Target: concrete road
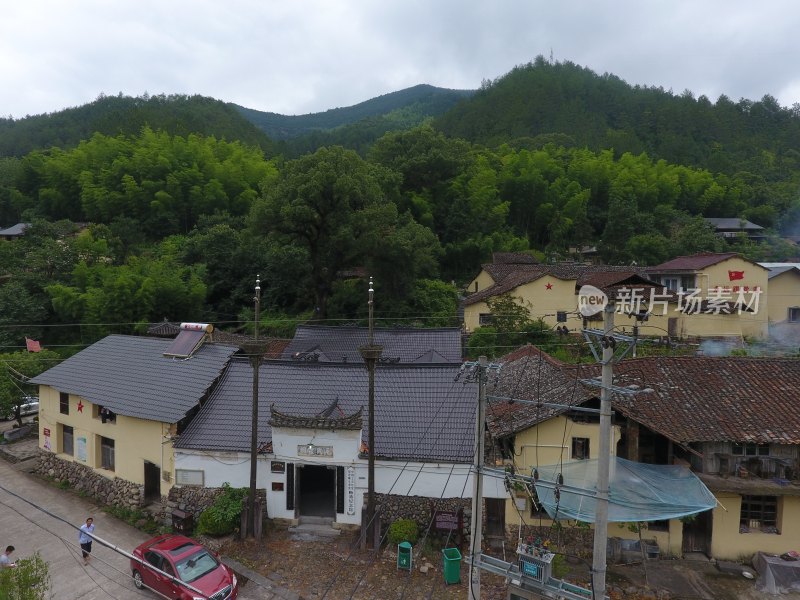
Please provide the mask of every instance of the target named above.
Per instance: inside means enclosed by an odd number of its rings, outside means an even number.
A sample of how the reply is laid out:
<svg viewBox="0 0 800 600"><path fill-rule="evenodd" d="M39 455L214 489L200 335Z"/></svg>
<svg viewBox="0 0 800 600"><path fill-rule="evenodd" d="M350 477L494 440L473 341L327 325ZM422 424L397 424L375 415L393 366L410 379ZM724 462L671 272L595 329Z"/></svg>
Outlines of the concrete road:
<svg viewBox="0 0 800 600"><path fill-rule="evenodd" d="M14 468L24 464L12 465L4 460L0 460L0 495L0 546L15 545L14 558L23 558L38 551L49 565L52 597L61 600L111 600L156 599L157 595L147 590L136 590L130 578L129 560L123 555L95 542L90 567L84 567L80 554L77 529L89 515L94 518L97 536L127 552L148 538L148 534L139 531L104 513L92 502L52 486L25 472ZM253 583L249 583L240 590L240 600L269 600L277 596Z"/></svg>

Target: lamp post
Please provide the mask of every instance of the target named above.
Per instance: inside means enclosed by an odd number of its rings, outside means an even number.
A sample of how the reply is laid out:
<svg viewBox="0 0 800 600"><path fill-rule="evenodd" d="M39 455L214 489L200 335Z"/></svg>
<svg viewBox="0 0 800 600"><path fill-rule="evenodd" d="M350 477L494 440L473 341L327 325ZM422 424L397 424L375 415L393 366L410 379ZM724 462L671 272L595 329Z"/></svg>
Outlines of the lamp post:
<svg viewBox="0 0 800 600"><path fill-rule="evenodd" d="M368 411L369 415L368 424L368 490L367 494L366 531L365 540L373 540L375 512L375 407L375 395L374 386L376 361L380 358L383 347L374 344L373 333L373 325L374 291L372 278L370 278L368 296L368 344L358 349L368 368Z"/></svg>
<svg viewBox="0 0 800 600"><path fill-rule="evenodd" d="M250 483L248 501L248 515L246 537L256 537L256 499L258 443L258 406L259 384L259 371L264 348L258 339L260 315L260 299L261 291L259 274L256 280L254 301L255 305L254 337L252 343L246 344L245 350L249 356L253 370L252 394L251 429L250 467Z"/></svg>

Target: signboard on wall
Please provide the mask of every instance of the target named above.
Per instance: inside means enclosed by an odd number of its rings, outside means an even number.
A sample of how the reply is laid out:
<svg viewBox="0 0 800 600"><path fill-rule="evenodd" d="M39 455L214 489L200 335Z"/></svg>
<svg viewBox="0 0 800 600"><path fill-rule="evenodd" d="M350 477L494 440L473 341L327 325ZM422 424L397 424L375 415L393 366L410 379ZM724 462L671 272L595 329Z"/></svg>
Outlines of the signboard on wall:
<svg viewBox="0 0 800 600"><path fill-rule="evenodd" d="M356 511L355 502L355 471L354 467L350 466L346 468L346 511L348 515L354 515Z"/></svg>
<svg viewBox="0 0 800 600"><path fill-rule="evenodd" d="M439 531L450 531L460 533L463 528L463 511L450 511L434 510L434 528Z"/></svg>
<svg viewBox="0 0 800 600"><path fill-rule="evenodd" d="M87 461L87 441L86 437L77 437L75 445L76 458L80 461L85 462Z"/></svg>
<svg viewBox="0 0 800 600"><path fill-rule="evenodd" d="M297 452L298 456L323 457L332 458L334 455L332 446L318 446L311 444L297 446L298 450Z"/></svg>
<svg viewBox="0 0 800 600"><path fill-rule="evenodd" d="M176 469L175 476L175 481L177 485L194 486L204 486L204 471L198 470Z"/></svg>
<svg viewBox="0 0 800 600"><path fill-rule="evenodd" d="M285 462L279 461L271 461L271 473L285 473L286 467Z"/></svg>

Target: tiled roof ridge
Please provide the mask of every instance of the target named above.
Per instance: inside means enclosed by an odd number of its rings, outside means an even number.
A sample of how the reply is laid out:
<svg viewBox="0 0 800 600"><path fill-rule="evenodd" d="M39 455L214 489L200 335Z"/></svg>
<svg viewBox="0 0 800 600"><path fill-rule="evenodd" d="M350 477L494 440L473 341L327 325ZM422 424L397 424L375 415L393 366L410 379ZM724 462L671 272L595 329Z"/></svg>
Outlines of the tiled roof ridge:
<svg viewBox="0 0 800 600"><path fill-rule="evenodd" d="M502 363L510 363L515 362L523 357L535 355L539 358L540 357L547 362L552 365L560 368L573 366L566 363L557 358L556 358L534 345L529 343L515 350L510 353L505 355L498 360Z"/></svg>
<svg viewBox="0 0 800 600"><path fill-rule="evenodd" d="M341 417L329 417L319 415L308 417L291 415L278 411L273 403L270 408L270 417L269 424L274 427L290 427L311 429L350 430L361 430L363 426L363 406L355 413Z"/></svg>

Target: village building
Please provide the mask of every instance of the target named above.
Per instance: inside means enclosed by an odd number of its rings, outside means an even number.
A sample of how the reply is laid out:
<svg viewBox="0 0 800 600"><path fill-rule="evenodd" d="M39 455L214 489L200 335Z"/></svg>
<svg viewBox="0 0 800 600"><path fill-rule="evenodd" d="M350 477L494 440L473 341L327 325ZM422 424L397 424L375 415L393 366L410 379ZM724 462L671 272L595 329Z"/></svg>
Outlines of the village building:
<svg viewBox="0 0 800 600"><path fill-rule="evenodd" d="M39 384L39 446L43 451L40 469L80 489L95 491L111 504L142 505L166 496L174 481L173 441L203 406L214 384L224 371L229 359L238 350L235 346L203 344L208 329L189 331L191 340L188 346L176 346L173 340L121 335L108 336L32 379L30 383Z"/></svg>
<svg viewBox="0 0 800 600"><path fill-rule="evenodd" d="M781 554L800 536L800 390L800 363L793 359L731 357L650 357L625 360L614 366L614 385L643 393L613 396L612 455L638 462L657 465L687 465L718 499L718 506L691 519L650 522L644 537L655 539L662 555L679 556L688 552L702 552L713 558L733 560L762 551ZM596 458L599 439L599 418L579 409L598 407L597 388L580 382L600 375L598 365L567 365L530 346L506 356L496 396L491 396L487 422L500 464L513 465L516 471L529 474L534 468ZM506 527L513 532L520 525L552 522L525 494L514 495L504 506ZM607 535L632 538L632 533L612 522ZM532 404L508 399L534 400Z"/></svg>
<svg viewBox="0 0 800 600"><path fill-rule="evenodd" d="M617 311L615 323L619 331L637 336L670 339L728 337L766 339L768 335L768 290L767 269L731 253L714 254L705 253L676 259L655 267L620 266L568 263L538 264L512 254L485 266L467 287L469 294L464 300L464 325L467 332L491 324L493 316L489 304L492 299L507 295L529 310L532 319L541 319L548 326L576 333L587 326L602 328L602 311L587 316L581 305L584 290L593 290L615 300Z"/></svg>

